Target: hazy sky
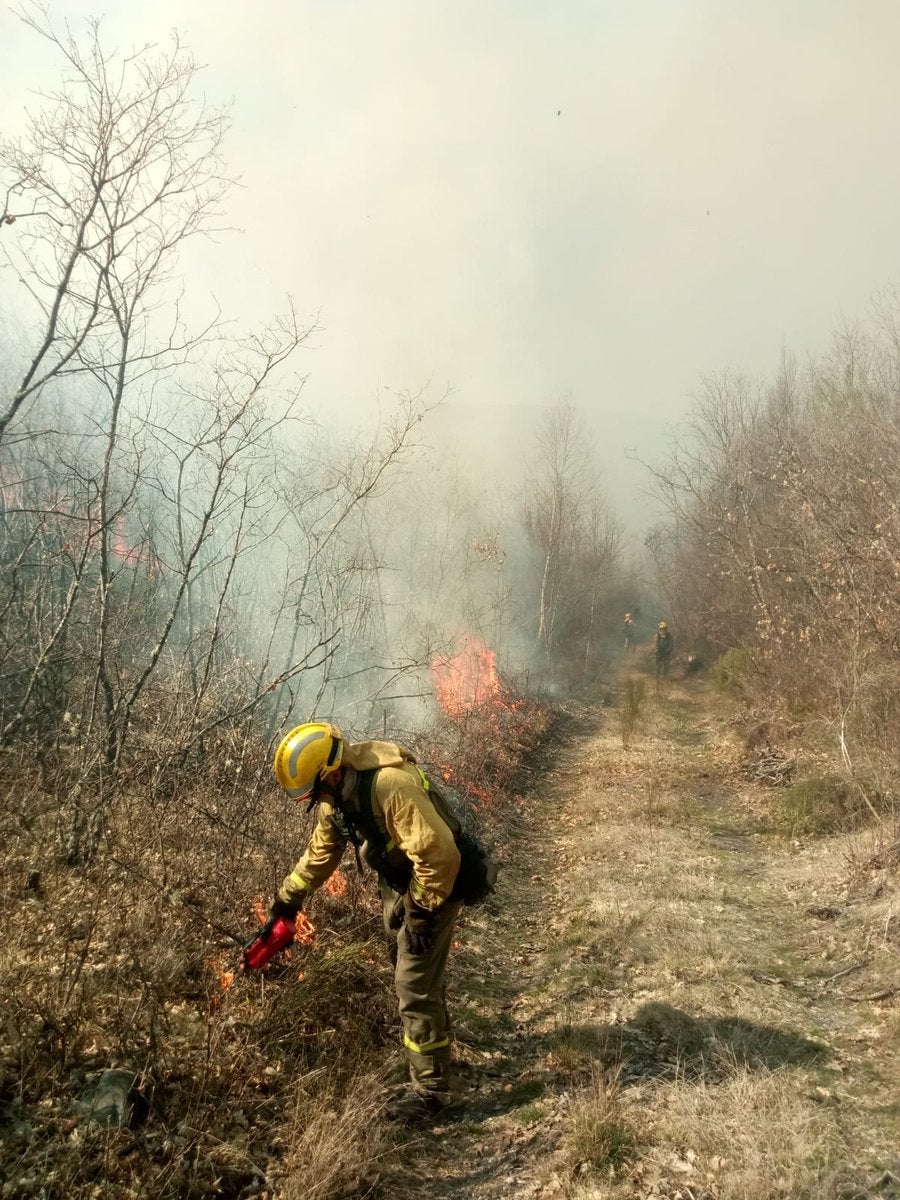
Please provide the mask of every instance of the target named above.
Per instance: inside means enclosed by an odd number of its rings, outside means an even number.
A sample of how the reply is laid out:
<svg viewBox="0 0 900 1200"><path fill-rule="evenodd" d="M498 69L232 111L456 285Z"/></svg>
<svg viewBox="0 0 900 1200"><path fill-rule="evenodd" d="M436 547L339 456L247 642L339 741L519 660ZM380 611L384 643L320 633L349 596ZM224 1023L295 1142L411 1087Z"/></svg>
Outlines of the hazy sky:
<svg viewBox="0 0 900 1200"><path fill-rule="evenodd" d="M635 503L642 472L625 460L626 447L658 456L664 427L684 414L702 374L725 367L762 374L777 364L782 343L801 354L822 348L842 318L865 316L873 292L897 282L900 257L900 4L895 0L544 0L266 0L262 3L157 0L154 4L109 7L107 37L124 49L178 28L206 68L202 82L211 101L235 100L228 161L244 182L230 203L229 219L240 232L192 250L188 264L191 292L213 291L228 313L255 321L292 293L301 312L319 312L323 328L304 364L311 374L305 399L325 413L370 409L385 390L453 387L469 434L482 406L532 410L570 391L589 417L613 491L623 508ZM30 88L47 84L54 62L51 51L6 10L0 18L0 111L6 131L14 128ZM50 10L74 22L105 10L89 0L66 0Z"/></svg>

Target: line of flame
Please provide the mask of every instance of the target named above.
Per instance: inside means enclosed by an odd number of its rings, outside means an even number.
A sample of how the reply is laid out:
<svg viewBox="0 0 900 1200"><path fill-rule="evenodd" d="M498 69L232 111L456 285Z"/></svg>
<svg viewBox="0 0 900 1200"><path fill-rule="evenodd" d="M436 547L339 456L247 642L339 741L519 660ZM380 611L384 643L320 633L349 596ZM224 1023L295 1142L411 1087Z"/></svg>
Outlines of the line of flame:
<svg viewBox="0 0 900 1200"><path fill-rule="evenodd" d="M484 804L491 805L496 798L491 792L464 778L449 765L445 764L440 767L442 776L446 781L465 790L470 796L479 800ZM471 807L477 811L477 807L474 803Z"/></svg>

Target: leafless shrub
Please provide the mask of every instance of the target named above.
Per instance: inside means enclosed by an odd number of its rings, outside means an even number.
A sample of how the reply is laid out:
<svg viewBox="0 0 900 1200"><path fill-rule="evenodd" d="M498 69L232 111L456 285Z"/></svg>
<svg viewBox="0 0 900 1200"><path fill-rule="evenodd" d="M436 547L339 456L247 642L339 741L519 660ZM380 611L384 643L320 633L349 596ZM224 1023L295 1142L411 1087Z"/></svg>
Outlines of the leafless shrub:
<svg viewBox="0 0 900 1200"><path fill-rule="evenodd" d="M645 698L646 687L643 680L630 677L626 680L622 693L620 714L622 747L627 749L631 743L635 729L640 718Z"/></svg>

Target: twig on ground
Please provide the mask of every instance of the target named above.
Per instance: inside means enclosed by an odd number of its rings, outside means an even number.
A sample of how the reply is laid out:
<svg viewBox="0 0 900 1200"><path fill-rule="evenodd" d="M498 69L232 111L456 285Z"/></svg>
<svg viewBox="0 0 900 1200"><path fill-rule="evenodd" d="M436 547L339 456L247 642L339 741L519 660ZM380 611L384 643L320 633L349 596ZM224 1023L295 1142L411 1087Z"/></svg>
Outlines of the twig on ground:
<svg viewBox="0 0 900 1200"><path fill-rule="evenodd" d="M889 998L900 993L900 984L877 992L862 995L845 995L845 999L856 1001L876 1001Z"/></svg>
<svg viewBox="0 0 900 1200"><path fill-rule="evenodd" d="M802 988L807 981L802 979L796 979L770 975L755 971L751 971L750 974L755 981L762 983L791 987Z"/></svg>
<svg viewBox="0 0 900 1200"><path fill-rule="evenodd" d="M821 985L829 984L838 979L851 973L864 968L869 965L872 959L868 958L854 963L831 975L818 978L817 982Z"/></svg>
<svg viewBox="0 0 900 1200"><path fill-rule="evenodd" d="M852 964L828 976L810 976L794 978L775 976L753 971L749 973L758 982L802 989L812 984L826 986L840 978L867 966L872 961L868 958Z"/></svg>

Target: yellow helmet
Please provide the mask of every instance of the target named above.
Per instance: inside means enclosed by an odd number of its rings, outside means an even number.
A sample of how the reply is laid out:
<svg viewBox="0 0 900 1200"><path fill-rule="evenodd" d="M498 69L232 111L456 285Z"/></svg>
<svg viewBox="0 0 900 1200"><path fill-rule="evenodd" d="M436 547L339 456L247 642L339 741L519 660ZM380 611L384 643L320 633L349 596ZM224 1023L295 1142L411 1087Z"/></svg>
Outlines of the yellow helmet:
<svg viewBox="0 0 900 1200"><path fill-rule="evenodd" d="M667 630L668 626L666 621L660 621L658 624L658 628L661 630Z"/></svg>
<svg viewBox="0 0 900 1200"><path fill-rule="evenodd" d="M341 731L335 726L328 723L314 722L300 725L291 730L282 740L275 754L274 770L279 783L293 799L302 800L310 796L316 781L324 778L338 769L341 762L343 743Z"/></svg>
<svg viewBox="0 0 900 1200"><path fill-rule="evenodd" d="M624 619L629 620L627 619L632 619L632 615L630 612L626 612L625 615Z"/></svg>

